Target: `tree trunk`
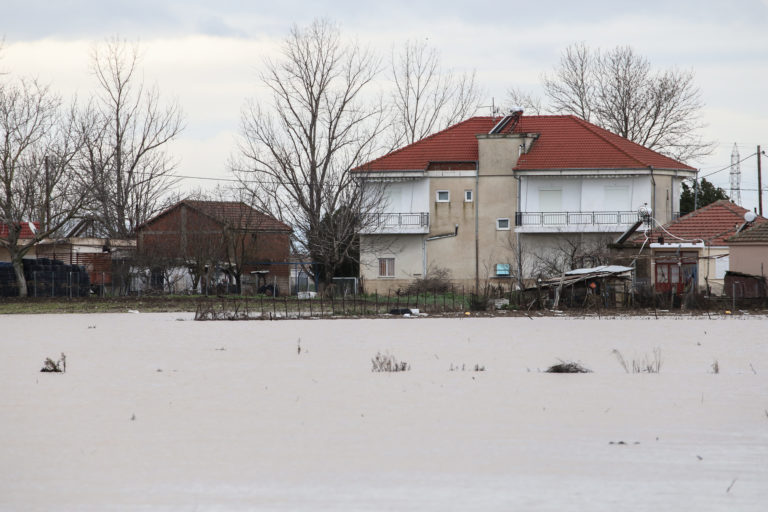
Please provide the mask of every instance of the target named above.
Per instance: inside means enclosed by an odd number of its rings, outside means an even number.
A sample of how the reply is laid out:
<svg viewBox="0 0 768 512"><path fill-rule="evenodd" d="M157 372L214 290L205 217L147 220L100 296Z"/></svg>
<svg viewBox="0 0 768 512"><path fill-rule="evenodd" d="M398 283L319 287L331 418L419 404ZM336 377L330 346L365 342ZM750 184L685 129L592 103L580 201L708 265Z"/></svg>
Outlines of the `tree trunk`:
<svg viewBox="0 0 768 512"><path fill-rule="evenodd" d="M13 258L13 266L16 278L16 281L19 292L19 297L28 297L28 292L27 283L24 275L22 259L20 257L16 258Z"/></svg>

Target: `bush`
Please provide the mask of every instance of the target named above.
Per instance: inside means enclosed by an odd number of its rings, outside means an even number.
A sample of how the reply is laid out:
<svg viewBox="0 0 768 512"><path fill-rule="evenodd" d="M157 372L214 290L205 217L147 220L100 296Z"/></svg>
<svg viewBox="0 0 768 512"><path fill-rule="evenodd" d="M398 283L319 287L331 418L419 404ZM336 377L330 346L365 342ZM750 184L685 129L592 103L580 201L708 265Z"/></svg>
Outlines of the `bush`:
<svg viewBox="0 0 768 512"><path fill-rule="evenodd" d="M560 363L549 367L545 372L548 373L591 373L591 370L584 367L580 364L575 362L567 362L560 360Z"/></svg>
<svg viewBox="0 0 768 512"><path fill-rule="evenodd" d="M452 290L451 275L450 270L438 267L434 267L429 269L425 278L415 280L409 285L405 292L406 294L415 295L425 293L446 293Z"/></svg>
<svg viewBox="0 0 768 512"><path fill-rule="evenodd" d="M474 293L470 295L469 302L469 309L472 311L486 311L488 308L490 300L488 295L479 295Z"/></svg>
<svg viewBox="0 0 768 512"><path fill-rule="evenodd" d="M374 358L372 358L372 372L401 372L410 370L410 365L404 361L399 361L391 354L383 354L378 352Z"/></svg>
<svg viewBox="0 0 768 512"><path fill-rule="evenodd" d="M46 358L40 372L51 372L62 373L66 372L66 357L64 353L62 353L58 361L54 361L50 358Z"/></svg>

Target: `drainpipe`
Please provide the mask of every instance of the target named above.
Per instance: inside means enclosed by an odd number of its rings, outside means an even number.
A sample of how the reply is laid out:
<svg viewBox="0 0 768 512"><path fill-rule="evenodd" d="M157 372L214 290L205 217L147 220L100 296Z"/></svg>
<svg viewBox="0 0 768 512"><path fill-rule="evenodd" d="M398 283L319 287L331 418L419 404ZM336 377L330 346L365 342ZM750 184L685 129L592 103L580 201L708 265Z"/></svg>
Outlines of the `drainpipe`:
<svg viewBox="0 0 768 512"><path fill-rule="evenodd" d="M479 294L479 205L480 201L479 192L479 161L475 161L476 169L475 192L475 294Z"/></svg>
<svg viewBox="0 0 768 512"><path fill-rule="evenodd" d="M521 291L523 288L523 280L522 257L522 249L520 243L520 234L515 228L515 233L517 257L518 286L519 286ZM521 205L521 177L514 175L514 169L513 172L513 178L517 180L517 201L515 211L515 219L519 218L516 212L520 211Z"/></svg>
<svg viewBox="0 0 768 512"><path fill-rule="evenodd" d="M657 212L656 205L656 186L655 179L653 174L654 168L653 170L653 166L649 166L650 174L652 185L652 189L651 204L652 212Z"/></svg>

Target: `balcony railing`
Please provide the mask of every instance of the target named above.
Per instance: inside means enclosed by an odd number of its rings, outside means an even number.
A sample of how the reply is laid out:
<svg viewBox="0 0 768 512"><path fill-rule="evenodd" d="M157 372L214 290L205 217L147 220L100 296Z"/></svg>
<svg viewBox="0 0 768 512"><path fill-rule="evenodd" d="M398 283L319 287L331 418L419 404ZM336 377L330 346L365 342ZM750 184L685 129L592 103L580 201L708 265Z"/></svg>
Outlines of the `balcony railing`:
<svg viewBox="0 0 768 512"><path fill-rule="evenodd" d="M365 217L361 231L363 233L427 233L429 229L429 212L409 212L407 213L373 213L369 214Z"/></svg>
<svg viewBox="0 0 768 512"><path fill-rule="evenodd" d="M598 230L602 227L621 225L621 226L630 225L639 220L639 215L637 211L593 211L589 212L516 212L515 225L519 227L548 228L546 227L580 230L588 229L592 227Z"/></svg>

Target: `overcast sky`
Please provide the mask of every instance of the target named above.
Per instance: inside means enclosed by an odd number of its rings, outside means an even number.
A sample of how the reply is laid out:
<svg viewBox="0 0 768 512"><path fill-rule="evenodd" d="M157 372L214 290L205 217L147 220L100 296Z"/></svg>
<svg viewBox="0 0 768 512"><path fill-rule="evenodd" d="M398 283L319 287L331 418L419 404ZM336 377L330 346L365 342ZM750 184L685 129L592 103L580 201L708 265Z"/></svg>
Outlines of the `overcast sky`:
<svg viewBox="0 0 768 512"><path fill-rule="evenodd" d="M305 1L265 2L181 0L165 1L3 0L0 36L6 38L0 58L0 70L15 76L37 76L65 97L88 98L95 84L89 72L89 55L93 44L115 35L141 43L145 79L158 84L163 97L177 99L185 112L185 131L170 149L180 162L176 173L191 176L228 177L227 160L235 150L241 108L247 98L259 97L258 73L266 56L273 56L293 23L304 25L321 16L338 22L344 34L385 54L407 39L425 40L440 51L445 65L459 70L475 70L488 102L503 103L510 85L538 92L540 75L554 68L564 47L578 41L603 49L629 44L657 68L676 67L693 70L705 104L703 137L718 143L715 153L702 161L688 162L706 174L728 166L733 145L737 144L742 158L754 154L758 143L768 150L768 0L695 1L651 0L640 2L594 1L480 2L436 1ZM756 157L742 162L742 205L751 209L757 204ZM728 170L708 177L728 191ZM210 188L215 182L186 179L182 186Z"/></svg>

